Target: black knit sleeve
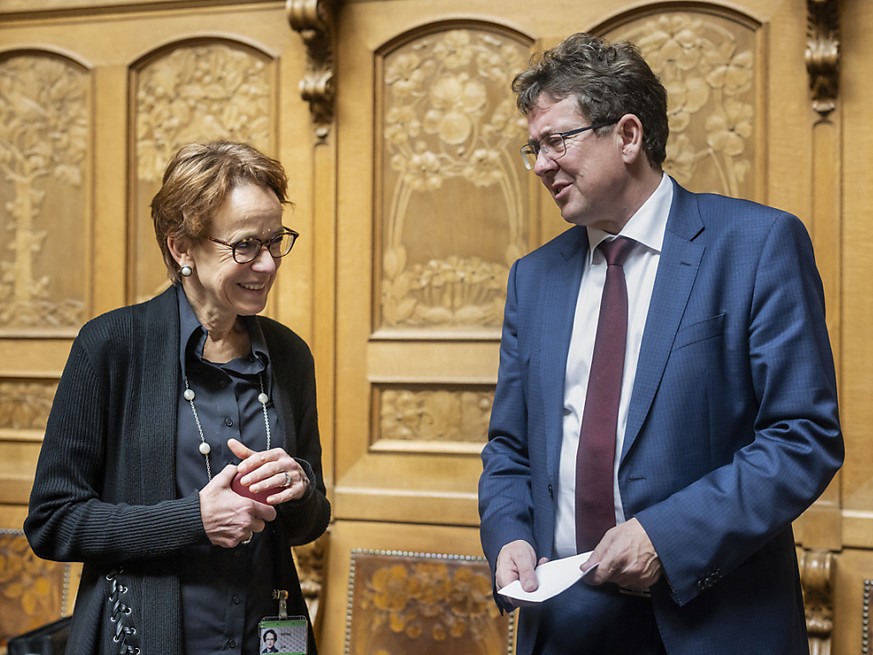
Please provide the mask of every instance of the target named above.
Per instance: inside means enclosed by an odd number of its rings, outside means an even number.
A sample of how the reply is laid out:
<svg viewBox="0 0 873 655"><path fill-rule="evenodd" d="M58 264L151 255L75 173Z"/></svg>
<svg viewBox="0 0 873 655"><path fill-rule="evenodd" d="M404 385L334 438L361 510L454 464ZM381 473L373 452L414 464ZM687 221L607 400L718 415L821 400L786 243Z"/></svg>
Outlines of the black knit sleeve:
<svg viewBox="0 0 873 655"><path fill-rule="evenodd" d="M74 342L53 402L39 459L24 528L34 552L41 557L61 561L121 561L162 557L207 540L202 526L198 495L143 505L129 489L141 487L150 474L131 462L130 454L135 446L130 426L133 422L122 418L126 408L135 403L129 380L137 378L137 365L124 345L125 325L116 320L103 319L88 323Z"/></svg>

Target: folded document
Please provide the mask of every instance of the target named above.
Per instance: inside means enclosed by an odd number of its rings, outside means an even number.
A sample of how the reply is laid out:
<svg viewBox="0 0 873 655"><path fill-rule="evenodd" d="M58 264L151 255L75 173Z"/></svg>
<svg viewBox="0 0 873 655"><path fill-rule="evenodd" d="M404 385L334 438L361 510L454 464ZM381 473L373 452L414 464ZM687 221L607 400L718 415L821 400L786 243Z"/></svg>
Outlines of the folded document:
<svg viewBox="0 0 873 655"><path fill-rule="evenodd" d="M535 571L538 583L538 587L535 591L529 592L524 591L519 580L513 582L500 589L498 593L509 598L529 603L536 603L544 601L557 595L564 591L596 568L596 564L584 574L580 569L581 565L587 561L592 551L569 557L550 561L538 566Z"/></svg>

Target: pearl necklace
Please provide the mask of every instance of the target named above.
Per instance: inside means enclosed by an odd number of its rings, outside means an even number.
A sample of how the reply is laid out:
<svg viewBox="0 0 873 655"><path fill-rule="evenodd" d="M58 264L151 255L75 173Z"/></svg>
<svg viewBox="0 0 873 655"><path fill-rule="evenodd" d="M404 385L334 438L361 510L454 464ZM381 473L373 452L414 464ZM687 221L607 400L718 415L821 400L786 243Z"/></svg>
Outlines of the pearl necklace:
<svg viewBox="0 0 873 655"><path fill-rule="evenodd" d="M212 481L212 475L209 456L211 451L211 447L205 439L204 434L194 401L196 395L193 389L190 388L187 376L184 377L185 388L183 397L190 405L198 431L200 439L199 452L204 456L208 479ZM267 409L267 405L269 398L264 390L263 377L259 373L260 392L258 396L258 400L261 404L263 413L266 432L266 449L270 451L271 445L271 434Z"/></svg>

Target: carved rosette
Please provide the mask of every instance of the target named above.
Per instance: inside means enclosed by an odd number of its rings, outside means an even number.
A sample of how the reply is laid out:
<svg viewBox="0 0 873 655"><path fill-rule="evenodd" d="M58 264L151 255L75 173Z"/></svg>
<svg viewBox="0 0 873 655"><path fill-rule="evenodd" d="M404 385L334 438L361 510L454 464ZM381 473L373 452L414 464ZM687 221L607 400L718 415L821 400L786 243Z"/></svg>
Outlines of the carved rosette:
<svg viewBox="0 0 873 655"><path fill-rule="evenodd" d="M808 34L805 60L809 75L813 109L821 115L826 116L835 109L839 86L839 65L840 61L839 42L838 0L807 0L808 18Z"/></svg>
<svg viewBox="0 0 873 655"><path fill-rule="evenodd" d="M753 197L754 129L755 108L754 99L755 62L754 57L754 33L746 27L716 16L678 12L665 12L653 19L640 19L625 26L609 37L629 40L639 45L644 56L667 90L670 133L665 169L681 183L696 190L718 192L732 196Z"/></svg>
<svg viewBox="0 0 873 655"><path fill-rule="evenodd" d="M0 225L5 253L0 264L0 328L62 328L80 326L84 316L84 285L82 259L75 256L82 251L83 198L82 193L88 135L89 76L78 67L55 56L26 54L0 60L0 197L4 198L4 211L0 212ZM50 266L62 252L68 268L55 271ZM53 238L49 241L50 225Z"/></svg>
<svg viewBox="0 0 873 655"><path fill-rule="evenodd" d="M301 97L309 103L310 109L316 128L316 136L320 139L326 138L333 120L335 93L335 72L334 49L335 31L334 6L337 0L287 0L286 11L291 28L300 34L307 51L307 70L299 85Z"/></svg>
<svg viewBox="0 0 873 655"><path fill-rule="evenodd" d="M831 636L833 631L834 601L833 597L836 563L835 555L828 551L806 550L801 554L799 565L804 598L806 621L812 655L829 655Z"/></svg>

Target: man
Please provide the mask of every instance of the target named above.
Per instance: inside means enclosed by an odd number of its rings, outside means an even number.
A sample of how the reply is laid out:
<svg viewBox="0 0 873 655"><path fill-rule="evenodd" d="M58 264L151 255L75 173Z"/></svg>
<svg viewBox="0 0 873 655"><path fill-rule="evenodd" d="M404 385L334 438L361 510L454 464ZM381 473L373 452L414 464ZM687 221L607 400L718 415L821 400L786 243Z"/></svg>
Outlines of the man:
<svg viewBox="0 0 873 655"><path fill-rule="evenodd" d="M822 492L841 464L844 452L838 414L835 375L825 323L823 293L807 232L797 217L747 201L689 193L662 172L667 136L666 92L635 46L578 34L570 37L517 76L512 86L528 122L530 142L521 149L527 166L539 176L572 228L514 264L509 276L498 380L479 488L482 544L493 569L495 591L518 579L526 591L536 589L535 567L542 561L594 550L582 567L587 577L552 599L520 608L518 655L761 653L795 655L809 650L791 524ZM623 260L604 262L616 235ZM505 610L513 606L497 592L497 603Z"/></svg>

